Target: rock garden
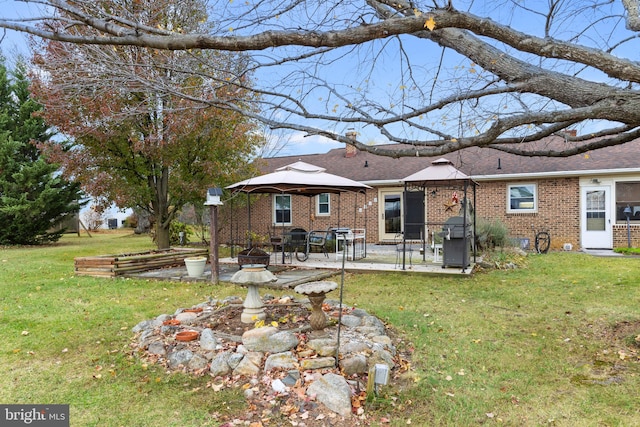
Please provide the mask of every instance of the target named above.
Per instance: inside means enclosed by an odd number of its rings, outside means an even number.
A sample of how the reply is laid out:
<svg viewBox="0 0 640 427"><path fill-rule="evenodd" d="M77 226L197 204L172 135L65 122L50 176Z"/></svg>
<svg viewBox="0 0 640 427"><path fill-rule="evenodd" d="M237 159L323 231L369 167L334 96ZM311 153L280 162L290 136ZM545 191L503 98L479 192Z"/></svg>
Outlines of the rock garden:
<svg viewBox="0 0 640 427"><path fill-rule="evenodd" d="M312 329L309 317L317 317L317 300L312 308L307 294L276 297L266 295L261 298L264 304L263 315L254 317L252 324L242 320L243 298L232 297L222 300L210 299L194 307L178 308L174 313L161 314L155 318L141 322L133 328L134 338L131 345L134 352L149 363L159 364L170 370L211 377L211 388L242 387L250 409L245 418L249 425L267 425L270 418L286 419L294 426L347 425L366 425L366 416L363 402L377 390L373 375L376 367L390 373L392 380L409 365L398 350L392 334L381 320L361 309L342 305L336 300L325 300L320 306L327 320L323 329Z"/></svg>

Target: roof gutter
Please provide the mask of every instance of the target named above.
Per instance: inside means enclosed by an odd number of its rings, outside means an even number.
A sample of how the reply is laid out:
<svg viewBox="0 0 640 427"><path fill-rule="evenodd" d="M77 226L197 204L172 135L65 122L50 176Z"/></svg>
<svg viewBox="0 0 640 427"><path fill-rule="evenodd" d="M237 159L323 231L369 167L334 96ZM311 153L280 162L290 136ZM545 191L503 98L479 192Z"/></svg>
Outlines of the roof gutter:
<svg viewBox="0 0 640 427"><path fill-rule="evenodd" d="M494 174L490 175L470 175L470 178L475 181L489 181L514 180L552 178L573 177L587 176L596 175L600 176L605 175L617 175L640 174L640 168L628 168L624 169L600 169L590 170L568 171L539 172L535 173ZM387 186L391 187L398 186L403 186L404 182L400 179L395 179L391 180L378 180L362 181L362 183L373 187L378 187Z"/></svg>
<svg viewBox="0 0 640 427"><path fill-rule="evenodd" d="M495 174L489 175L472 175L472 179L479 181L491 181L536 178L578 177L582 176L599 175L597 176L607 175L640 174L640 168L627 168L625 169L601 169L589 170L567 171L540 172L534 173Z"/></svg>

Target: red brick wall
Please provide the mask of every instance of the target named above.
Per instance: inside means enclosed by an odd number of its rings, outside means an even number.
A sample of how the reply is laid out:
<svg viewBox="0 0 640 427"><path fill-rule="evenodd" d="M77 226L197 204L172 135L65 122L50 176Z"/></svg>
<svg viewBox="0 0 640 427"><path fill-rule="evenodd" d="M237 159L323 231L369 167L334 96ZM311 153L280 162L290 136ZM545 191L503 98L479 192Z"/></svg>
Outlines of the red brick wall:
<svg viewBox="0 0 640 427"><path fill-rule="evenodd" d="M529 238L533 244L533 235L532 226L538 229L548 229L552 238L552 249L561 249L564 243L572 243L574 250L580 247L580 209L579 198L580 192L578 178L565 178L561 179L551 179L497 182L481 182L477 188L476 207L477 218L498 219L506 225L511 237ZM305 228L307 230L322 230L330 227L343 226L354 228L366 228L368 242L378 242L378 203L373 201L378 198L378 189L373 189L364 194L342 193L341 196L331 194L331 216L316 216L316 199L303 196L292 196L293 226ZM229 202L220 208L220 238L222 242L230 242L233 226L233 242L242 243L246 241L247 220L246 195L241 194L236 197L240 203L233 205ZM429 231L440 231L444 222L448 217L459 214L459 207L446 211L445 203L451 200L452 192L456 191L461 201L463 196L461 189L439 188L436 194L431 194L432 188L426 191L427 219ZM537 183L538 209L536 213L507 213L507 185L520 183ZM251 195L251 227L254 232L265 234L273 231L272 195ZM619 226L614 226L614 246L626 246L626 228L619 230ZM640 225L634 228L635 244L640 245ZM469 187L468 196L472 201L472 191Z"/></svg>
<svg viewBox="0 0 640 427"><path fill-rule="evenodd" d="M626 223L624 224L613 224L613 247L616 248L622 247L625 248L628 246L628 237L629 237ZM629 228L631 240L631 247L640 247L640 225L631 224Z"/></svg>
<svg viewBox="0 0 640 427"><path fill-rule="evenodd" d="M316 216L316 198L292 195L292 225L285 228L298 227L308 230L325 230L331 227L343 226L353 228L366 228L368 240L372 242L377 241L377 202L373 202L377 197L377 190L368 190L366 194L354 193L331 194L330 209L330 216ZM239 194L236 203L227 202L220 210L219 216L220 228L220 241L225 243L234 242L238 244L244 244L246 240L245 233L248 228L248 210L246 204L246 194ZM269 194L251 195L251 231L261 234L278 233L279 226L273 224L273 195Z"/></svg>
<svg viewBox="0 0 640 427"><path fill-rule="evenodd" d="M551 249L561 249L564 243L571 243L574 249L579 248L580 236L580 194L578 178L564 178L562 179L551 179L498 182L482 182L478 188L477 207L476 214L478 218L493 219L498 219L506 225L512 237L529 238L532 244L534 235L532 228L549 230L552 240ZM534 213L507 213L507 186L520 183L537 183L538 210Z"/></svg>

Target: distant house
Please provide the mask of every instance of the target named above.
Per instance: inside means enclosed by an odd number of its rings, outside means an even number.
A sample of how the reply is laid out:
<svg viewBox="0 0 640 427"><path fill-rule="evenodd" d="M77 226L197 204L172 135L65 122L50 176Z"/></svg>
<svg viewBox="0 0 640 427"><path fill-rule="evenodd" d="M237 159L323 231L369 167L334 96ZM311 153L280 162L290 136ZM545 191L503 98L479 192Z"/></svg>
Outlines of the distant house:
<svg viewBox="0 0 640 427"><path fill-rule="evenodd" d="M364 194L323 194L309 198L292 194L252 196L252 210L224 206L225 227L222 231L224 239L241 243L251 214L251 230L260 233L276 233L279 226L298 227L314 230L340 226L367 229L367 242L390 242L405 226L406 210L423 210L418 217L424 217L428 235L441 230L441 224L450 216L458 214L451 209L450 200L462 197L459 187L425 189L424 205L406 203L403 178L428 167L442 157L478 184L475 205L477 218L500 220L508 227L511 237L533 240L533 229L548 229L552 237L552 249L611 248L627 246L627 218L624 212L629 205L631 244L640 247L640 140L566 158L548 157L520 157L489 148L471 148L436 158L412 157L395 159L359 151L350 146L323 154L269 158L264 159L262 170L266 173L299 160L324 168L329 173L346 177L373 187ZM562 138L554 137L537 142L537 146L547 148L567 143Z"/></svg>

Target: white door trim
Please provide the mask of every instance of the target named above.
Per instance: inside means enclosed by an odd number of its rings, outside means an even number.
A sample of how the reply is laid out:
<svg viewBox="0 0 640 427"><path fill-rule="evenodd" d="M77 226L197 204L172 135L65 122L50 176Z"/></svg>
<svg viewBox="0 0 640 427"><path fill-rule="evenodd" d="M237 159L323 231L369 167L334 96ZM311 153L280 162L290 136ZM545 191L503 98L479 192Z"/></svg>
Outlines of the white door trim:
<svg viewBox="0 0 640 427"><path fill-rule="evenodd" d="M580 210L581 238L581 247L587 249L611 249L613 245L612 220L612 205L611 207L612 193L611 186L607 185L586 185L581 187ZM599 192L602 192L602 199L592 199L588 204L589 194L593 197L597 197Z"/></svg>

